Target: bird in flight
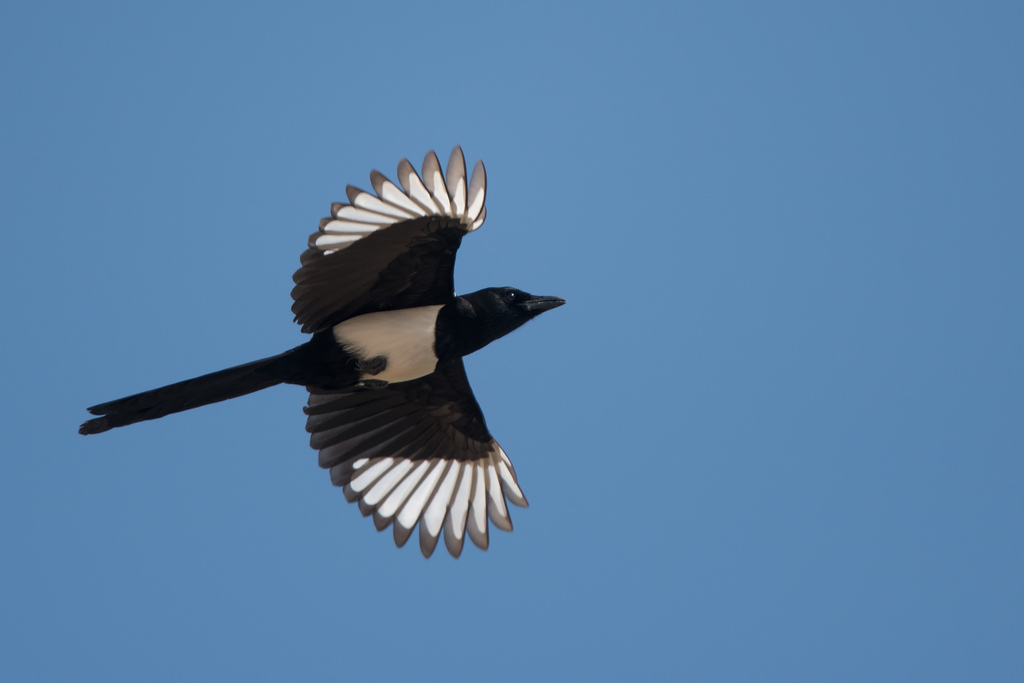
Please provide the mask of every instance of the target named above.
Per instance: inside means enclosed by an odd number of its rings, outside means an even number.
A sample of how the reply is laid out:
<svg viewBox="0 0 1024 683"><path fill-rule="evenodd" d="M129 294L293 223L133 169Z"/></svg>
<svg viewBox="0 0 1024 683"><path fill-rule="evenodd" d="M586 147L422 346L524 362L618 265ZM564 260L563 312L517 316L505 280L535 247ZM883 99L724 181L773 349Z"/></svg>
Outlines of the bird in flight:
<svg viewBox="0 0 1024 683"><path fill-rule="evenodd" d="M95 417L80 425L79 434L92 434L233 398L283 383L302 385L309 391L307 428L321 467L329 469L331 480L381 531L391 524L396 545L403 546L418 523L420 551L429 558L442 534L449 554L460 556L466 534L481 550L489 547L488 521L508 532L513 528L506 503L528 506L508 456L491 435L468 381L462 359L541 314L565 303L563 298L533 295L511 287L489 288L456 297L454 290L454 262L463 236L479 228L485 220L486 171L479 161L468 180L461 147L454 148L444 173L434 152L426 154L420 175L405 158L398 165L398 186L374 170L369 177L375 194L347 186L348 203L335 203L310 239L294 278L292 312L310 341L278 355L88 408Z"/></svg>

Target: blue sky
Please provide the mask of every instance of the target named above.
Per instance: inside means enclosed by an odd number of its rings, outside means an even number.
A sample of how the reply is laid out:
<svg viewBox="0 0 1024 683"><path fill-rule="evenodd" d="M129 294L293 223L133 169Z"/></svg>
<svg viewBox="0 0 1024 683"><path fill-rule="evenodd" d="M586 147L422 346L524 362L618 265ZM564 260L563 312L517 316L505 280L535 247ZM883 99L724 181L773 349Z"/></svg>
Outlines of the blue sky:
<svg viewBox="0 0 1024 683"><path fill-rule="evenodd" d="M0 277L9 298L0 343L5 355L0 503L0 674L6 680L383 680L1018 681L1024 673L1024 208L1023 10L1011 3L318 3L55 3L21 3L0 22L0 167L5 211ZM468 359L469 376L492 430L514 462L531 508L513 511L514 533L493 532L491 550L423 559L413 544L399 550L333 488L306 441L301 388L285 387L86 439L75 433L88 405L273 354L304 340L289 313L291 278L308 235L349 183L369 188L368 172L458 145L488 166L488 223L463 243L455 279L460 292L498 284L566 297L569 303Z"/></svg>

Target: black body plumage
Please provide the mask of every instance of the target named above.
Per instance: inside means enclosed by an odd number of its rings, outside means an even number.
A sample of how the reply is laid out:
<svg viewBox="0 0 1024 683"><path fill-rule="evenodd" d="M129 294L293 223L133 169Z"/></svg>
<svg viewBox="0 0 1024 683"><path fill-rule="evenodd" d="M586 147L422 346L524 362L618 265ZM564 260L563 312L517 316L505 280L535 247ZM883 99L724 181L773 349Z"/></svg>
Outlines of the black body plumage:
<svg viewBox="0 0 1024 683"><path fill-rule="evenodd" d="M302 385L309 389L307 432L334 484L382 529L393 524L395 542L402 546L418 523L422 554L429 557L442 534L450 554L459 556L466 533L483 550L488 546L488 519L501 529L512 530L505 501L526 506L510 461L489 432L466 376L462 359L565 300L534 295L509 287L489 288L461 296L454 295L454 261L463 236L479 227L484 220L485 172L479 161L468 183L461 148L455 148L444 175L434 153L428 153L420 176L405 159L397 167L401 189L376 172L370 174L376 196L349 186L349 204L335 204L303 254L292 294L296 320L312 339L282 354L91 407L88 411L97 417L80 425L80 434L93 434L248 394L282 383Z"/></svg>

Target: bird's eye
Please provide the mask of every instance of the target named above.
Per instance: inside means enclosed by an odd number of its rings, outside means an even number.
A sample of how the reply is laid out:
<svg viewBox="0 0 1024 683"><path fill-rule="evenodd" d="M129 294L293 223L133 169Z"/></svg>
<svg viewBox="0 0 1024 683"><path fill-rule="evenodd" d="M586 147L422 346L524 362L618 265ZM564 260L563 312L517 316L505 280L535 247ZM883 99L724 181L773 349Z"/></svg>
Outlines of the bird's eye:
<svg viewBox="0 0 1024 683"><path fill-rule="evenodd" d="M505 298L508 302L513 303L517 300L517 295L515 291L507 291L505 294Z"/></svg>

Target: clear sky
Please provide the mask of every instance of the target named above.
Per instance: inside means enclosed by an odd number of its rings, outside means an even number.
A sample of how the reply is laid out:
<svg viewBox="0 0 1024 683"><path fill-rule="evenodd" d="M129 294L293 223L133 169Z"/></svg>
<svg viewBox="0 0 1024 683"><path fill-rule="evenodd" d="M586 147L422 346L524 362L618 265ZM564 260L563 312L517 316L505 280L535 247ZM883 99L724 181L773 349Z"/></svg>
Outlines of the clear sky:
<svg viewBox="0 0 1024 683"><path fill-rule="evenodd" d="M0 21L0 175L4 211L0 273L6 294L0 447L0 678L11 681L362 680L1024 681L1024 11L1018 3L663 3L15 2ZM463 243L455 279L460 292L505 284L570 301L468 359L470 378L491 430L512 458L531 508L513 510L514 533L492 530L492 549L423 560L413 542L400 551L342 498L308 446L301 387L286 387L85 439L75 432L89 405L280 352L304 340L290 316L291 277L307 237L349 183L369 189L368 172L458 145L488 166L488 223Z"/></svg>

